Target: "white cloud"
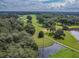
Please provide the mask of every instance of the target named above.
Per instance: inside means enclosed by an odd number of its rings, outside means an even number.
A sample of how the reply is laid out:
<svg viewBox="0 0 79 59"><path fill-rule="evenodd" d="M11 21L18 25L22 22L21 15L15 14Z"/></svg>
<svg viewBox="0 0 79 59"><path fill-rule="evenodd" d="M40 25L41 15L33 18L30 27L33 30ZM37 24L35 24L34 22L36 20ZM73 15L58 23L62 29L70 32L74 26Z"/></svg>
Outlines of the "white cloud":
<svg viewBox="0 0 79 59"><path fill-rule="evenodd" d="M49 1L51 0L0 0L1 1L0 4L1 7L3 6L4 8L2 9L0 9L1 10L26 10L24 11L28 10L27 11L37 10L41 11L39 10L46 10L44 11L52 10L56 10L54 11L58 10L62 11L60 10L66 10L64 11L69 10L74 10L72 11L77 10L79 10L78 7L79 9L78 5L79 7L79 0L64 0L64 2L56 2L44 3L42 2ZM7 7L5 7L3 5L4 5Z"/></svg>
<svg viewBox="0 0 79 59"><path fill-rule="evenodd" d="M42 1L40 2L48 1L50 0L35 0L38 1Z"/></svg>
<svg viewBox="0 0 79 59"><path fill-rule="evenodd" d="M65 3L52 3L48 4L50 8L63 8L65 5Z"/></svg>
<svg viewBox="0 0 79 59"><path fill-rule="evenodd" d="M65 0L66 3L70 2L68 3L73 3L77 0Z"/></svg>
<svg viewBox="0 0 79 59"><path fill-rule="evenodd" d="M66 9L67 11L67 7L69 9L75 9L73 8L78 9L79 7L78 8L79 4L79 0L64 0L64 2L53 3L53 2L48 4L49 7L51 8L62 9Z"/></svg>

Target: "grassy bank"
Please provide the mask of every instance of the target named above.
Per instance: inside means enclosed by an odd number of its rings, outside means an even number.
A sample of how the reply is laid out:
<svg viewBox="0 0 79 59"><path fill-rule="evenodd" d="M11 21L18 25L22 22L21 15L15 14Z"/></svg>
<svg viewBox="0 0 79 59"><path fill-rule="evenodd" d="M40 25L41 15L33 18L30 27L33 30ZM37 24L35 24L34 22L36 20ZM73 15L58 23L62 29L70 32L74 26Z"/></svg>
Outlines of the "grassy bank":
<svg viewBox="0 0 79 59"><path fill-rule="evenodd" d="M35 15L31 15L32 17L32 24L35 26L36 32L33 36L33 37L35 41L39 48L40 47L47 47L51 45L56 41L70 47L75 49L78 50L79 50L79 43L76 38L69 33L69 31L64 31L66 35L63 39L55 39L51 36L49 36L46 34L50 32L45 29L47 28L43 28L41 24L38 23ZM38 38L38 35L39 31L43 31L45 34L44 38ZM56 26L56 28L63 28L60 26ZM63 52L62 54L64 54ZM55 41L54 42L54 40L55 40Z"/></svg>
<svg viewBox="0 0 79 59"><path fill-rule="evenodd" d="M56 54L50 55L48 56L51 58L79 58L79 53L76 52L70 49L66 48L62 49L58 52Z"/></svg>
<svg viewBox="0 0 79 59"><path fill-rule="evenodd" d="M61 39L54 39L57 41L63 44L68 46L77 50L79 50L79 43L75 37L71 35L68 31L65 31L66 36L65 36L63 40Z"/></svg>
<svg viewBox="0 0 79 59"><path fill-rule="evenodd" d="M35 27L36 31L36 32L33 37L39 48L40 47L47 47L53 44L55 42L53 40L48 37L47 36L46 34L44 37L45 38L38 38L38 35L39 31L44 31L42 32L46 33L46 29L42 27L42 25L38 23L37 24L36 16L34 15L32 15L32 22Z"/></svg>
<svg viewBox="0 0 79 59"><path fill-rule="evenodd" d="M65 35L64 39L55 39L45 34L48 32L44 30L47 30L41 26L43 25L39 25L41 24L37 23L36 16L34 15L32 15L32 19L33 17L32 21L34 26L35 26L36 30L36 34L33 36L35 41L39 47L45 46L49 46L55 42L52 40L55 40L63 44L75 49L79 50L79 43L76 38L69 33L69 31L65 31L66 37ZM37 33L40 31L42 31L40 30L44 31L45 35L45 37L41 39L38 38ZM58 25L58 27L59 27L59 26Z"/></svg>
<svg viewBox="0 0 79 59"><path fill-rule="evenodd" d="M79 28L79 26L69 26L69 28Z"/></svg>

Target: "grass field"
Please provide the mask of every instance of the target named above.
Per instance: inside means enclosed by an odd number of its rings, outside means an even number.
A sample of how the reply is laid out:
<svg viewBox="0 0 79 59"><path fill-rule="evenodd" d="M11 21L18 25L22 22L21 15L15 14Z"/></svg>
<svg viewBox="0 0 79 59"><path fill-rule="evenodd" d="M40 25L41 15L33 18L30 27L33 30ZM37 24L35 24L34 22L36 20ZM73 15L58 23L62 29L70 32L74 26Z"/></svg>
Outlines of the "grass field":
<svg viewBox="0 0 79 59"><path fill-rule="evenodd" d="M69 32L70 31L65 31L66 37L65 35L64 40L60 39L55 39L51 37L49 37L49 36L45 34L45 37L41 39L38 38L37 33L42 30L43 31L45 32L43 33L47 33L47 32L43 30L47 30L41 26L43 25L39 25L41 24L37 23L36 16L34 15L32 15L32 19L33 17L32 21L34 26L35 26L36 30L36 34L33 36L35 41L39 47L42 47L44 45L45 46L49 46L55 42L52 40L55 40L61 43L73 48L79 50L79 43L76 38L72 36ZM60 27L58 26L58 28L62 28Z"/></svg>
<svg viewBox="0 0 79 59"><path fill-rule="evenodd" d="M60 39L61 40L57 39L55 40L63 44L68 46L77 50L79 50L79 43L75 37L71 35L68 31L65 31L66 37L65 35L64 40Z"/></svg>
<svg viewBox="0 0 79 59"><path fill-rule="evenodd" d="M62 49L60 51L53 55L49 55L50 58L79 58L79 53L76 52L70 49L66 48Z"/></svg>
<svg viewBox="0 0 79 59"><path fill-rule="evenodd" d="M62 39L55 39L52 36L48 36L48 34L45 33L49 33L49 31L46 30L47 29L42 27L42 25L37 22L36 17L35 15L31 15L32 16L32 23L35 26L35 29L36 29L36 33L33 35L33 37L35 41L38 46L38 47L48 47L48 46L51 46L52 44L54 44L55 41L59 42L58 42L70 47L76 49L76 50L79 50L79 43L77 40L74 36L72 36L69 32L69 31L64 31L66 35L63 40ZM74 52L72 52L70 51L71 49L66 52L62 52L61 54L58 53L58 55L56 56L54 55L54 57L62 57L63 56L63 57L72 57L72 53L74 53ZM38 33L39 33L39 31L43 31L45 34L44 38L38 38ZM58 29L58 28L63 28L61 26L56 26L56 28ZM64 54L68 53L66 56L63 56ZM79 54L77 54L76 52L75 53L76 55L79 55ZM67 49L64 49L64 50L67 50ZM70 53L67 52L70 51ZM53 56L52 55L50 57ZM60 50L63 51L63 50ZM70 54L71 54L71 55ZM77 56L76 57L77 57Z"/></svg>
<svg viewBox="0 0 79 59"><path fill-rule="evenodd" d="M79 26L69 26L69 28L79 28Z"/></svg>
<svg viewBox="0 0 79 59"><path fill-rule="evenodd" d="M46 47L51 46L54 42L54 41L45 35L44 38L38 38L38 35L39 31L44 31L42 32L46 33L46 29L42 27L42 25L38 23L37 24L36 16L34 15L32 15L32 19L33 17L32 22L35 27L36 31L36 32L34 36L33 37L39 48L40 47Z"/></svg>

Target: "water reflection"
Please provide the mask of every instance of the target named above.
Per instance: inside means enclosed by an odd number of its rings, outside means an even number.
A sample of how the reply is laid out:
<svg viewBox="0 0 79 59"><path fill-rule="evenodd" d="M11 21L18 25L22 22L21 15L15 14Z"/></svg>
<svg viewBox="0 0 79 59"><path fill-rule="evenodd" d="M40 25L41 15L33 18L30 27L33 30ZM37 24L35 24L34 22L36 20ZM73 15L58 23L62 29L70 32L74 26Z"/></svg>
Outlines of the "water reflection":
<svg viewBox="0 0 79 59"><path fill-rule="evenodd" d="M52 46L44 48L39 48L39 57L42 58L48 58L49 55L54 54L60 50L60 49L64 48L64 47L56 43L55 42Z"/></svg>

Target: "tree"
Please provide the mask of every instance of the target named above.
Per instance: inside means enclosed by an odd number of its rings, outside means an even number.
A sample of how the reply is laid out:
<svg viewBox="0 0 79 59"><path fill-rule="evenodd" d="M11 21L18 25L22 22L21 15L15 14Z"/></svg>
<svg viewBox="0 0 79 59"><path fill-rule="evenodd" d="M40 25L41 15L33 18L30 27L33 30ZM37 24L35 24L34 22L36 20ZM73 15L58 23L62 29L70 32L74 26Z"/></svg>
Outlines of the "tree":
<svg viewBox="0 0 79 59"><path fill-rule="evenodd" d="M15 58L19 58L22 57L20 58L25 57L23 58L32 57L37 57L38 54L37 53L38 47L35 42L34 42L32 38L29 34L24 31L21 32L9 34L4 33L0 34L0 52L2 53L6 53L2 55L0 55L0 57L6 57ZM32 56L32 54L33 54L33 55Z"/></svg>
<svg viewBox="0 0 79 59"><path fill-rule="evenodd" d="M45 19L42 15L37 15L37 17L38 23L43 24Z"/></svg>
<svg viewBox="0 0 79 59"><path fill-rule="evenodd" d="M50 31L54 32L56 29L55 25L57 24L52 20L51 22L50 20Z"/></svg>
<svg viewBox="0 0 79 59"><path fill-rule="evenodd" d="M27 23L32 23L32 20L27 20Z"/></svg>
<svg viewBox="0 0 79 59"><path fill-rule="evenodd" d="M28 18L27 23L32 23L32 17L31 16L27 16L27 20Z"/></svg>
<svg viewBox="0 0 79 59"><path fill-rule="evenodd" d="M42 31L40 31L38 35L38 38L43 38L44 36L44 32Z"/></svg>
<svg viewBox="0 0 79 59"><path fill-rule="evenodd" d="M68 30L69 29L68 26L64 25L63 26L63 30Z"/></svg>
<svg viewBox="0 0 79 59"><path fill-rule="evenodd" d="M32 20L32 17L31 16L27 16L28 21L29 20Z"/></svg>
<svg viewBox="0 0 79 59"><path fill-rule="evenodd" d="M61 37L66 35L65 34L63 30L59 29L54 33L54 36L52 37L57 38L63 38Z"/></svg>
<svg viewBox="0 0 79 59"><path fill-rule="evenodd" d="M54 33L56 31L56 27L53 25L51 25L50 30L51 33Z"/></svg>
<svg viewBox="0 0 79 59"><path fill-rule="evenodd" d="M45 20L43 26L51 31L55 31L55 27L56 23L55 24L54 20L52 20L48 19L50 20Z"/></svg>
<svg viewBox="0 0 79 59"><path fill-rule="evenodd" d="M21 29L20 24L20 22L17 22L21 20L17 20L16 17L10 16L12 17L6 17L8 18L4 17L0 18L0 58L29 58L27 57L33 58L38 56L38 46L37 45L30 34L25 31L25 29L21 30L19 29ZM28 28L33 28L32 29L34 28L32 24L30 27L28 25Z"/></svg>
<svg viewBox="0 0 79 59"><path fill-rule="evenodd" d="M27 32L32 35L35 33L35 27L31 24L27 24L25 27L26 32Z"/></svg>

